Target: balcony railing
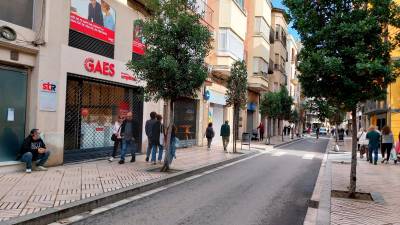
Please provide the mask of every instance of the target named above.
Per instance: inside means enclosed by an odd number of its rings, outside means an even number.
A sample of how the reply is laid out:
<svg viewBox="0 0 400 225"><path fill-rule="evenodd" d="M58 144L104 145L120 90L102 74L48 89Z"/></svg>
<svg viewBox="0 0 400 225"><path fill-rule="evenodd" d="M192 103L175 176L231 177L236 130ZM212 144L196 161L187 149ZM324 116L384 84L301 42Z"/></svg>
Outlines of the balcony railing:
<svg viewBox="0 0 400 225"><path fill-rule="evenodd" d="M205 22L209 27L213 28L212 24L212 20L214 12L204 0L196 0L196 4L195 5L196 9L195 9L197 13L199 13L202 17L203 22Z"/></svg>
<svg viewBox="0 0 400 225"><path fill-rule="evenodd" d="M253 64L254 68L253 73L256 74L260 74L266 77L267 79L268 69L268 63L264 60L261 58L256 57L256 58L253 59Z"/></svg>

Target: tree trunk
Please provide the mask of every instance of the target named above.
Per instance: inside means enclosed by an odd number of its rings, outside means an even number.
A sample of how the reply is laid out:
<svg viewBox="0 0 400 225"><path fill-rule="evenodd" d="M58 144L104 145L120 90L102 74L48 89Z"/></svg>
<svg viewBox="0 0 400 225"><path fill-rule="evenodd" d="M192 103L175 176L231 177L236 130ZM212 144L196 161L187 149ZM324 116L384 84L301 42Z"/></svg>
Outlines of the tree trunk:
<svg viewBox="0 0 400 225"><path fill-rule="evenodd" d="M353 126L355 125L357 121L356 112L356 106L352 111L352 132L352 151L351 166L350 179L349 196L350 198L354 198L355 197L356 189L356 184L357 176L356 178L357 160L357 126Z"/></svg>
<svg viewBox="0 0 400 225"><path fill-rule="evenodd" d="M271 119L269 116L267 121L268 125L268 128L267 133L268 131L267 137L268 139L267 144L269 145L270 144L271 132Z"/></svg>
<svg viewBox="0 0 400 225"><path fill-rule="evenodd" d="M234 105L234 110L233 125L234 129L233 132L233 153L236 153L237 152L237 148L236 143L238 135L238 124L239 120L238 122L239 107L236 105Z"/></svg>
<svg viewBox="0 0 400 225"><path fill-rule="evenodd" d="M167 131L167 136L165 140L166 141L165 146L165 151L164 164L162 168L161 167L161 172L167 172L169 169L170 164L172 161L172 154L171 137L174 121L174 115L173 117L174 109L174 102L171 100L167 100L168 109L169 109L166 114L167 118L165 118L165 124L166 122L168 128Z"/></svg>

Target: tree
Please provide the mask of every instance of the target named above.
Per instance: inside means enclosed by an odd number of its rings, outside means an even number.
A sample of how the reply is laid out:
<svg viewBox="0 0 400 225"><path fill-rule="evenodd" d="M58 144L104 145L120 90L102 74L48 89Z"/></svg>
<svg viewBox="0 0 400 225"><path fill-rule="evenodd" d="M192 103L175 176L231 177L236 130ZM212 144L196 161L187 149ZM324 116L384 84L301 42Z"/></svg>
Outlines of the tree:
<svg viewBox="0 0 400 225"><path fill-rule="evenodd" d="M157 101L162 99L166 101L168 105L167 117L165 122L168 126L166 146L167 153L164 161L164 165L161 171L168 171L170 163L172 160L170 144L171 142L170 138L174 122L173 114L174 102L181 97L196 98L201 87L208 75L204 60L211 48L211 34L207 27L200 23L201 16L195 13L195 3L190 0L170 0L166 1L152 0L146 1L152 13L149 18L141 22L143 27L142 32L145 41L146 49L145 53L140 60L131 60L127 65L138 77L141 80L147 82L144 89L146 98Z"/></svg>
<svg viewBox="0 0 400 225"><path fill-rule="evenodd" d="M279 98L280 102L280 110L278 118L281 120L290 120L291 113L292 111L291 109L293 104L293 100L291 96L290 97L287 88L284 86L283 85L278 93ZM283 131L282 134L282 141L284 141L283 136Z"/></svg>
<svg viewBox="0 0 400 225"><path fill-rule="evenodd" d="M270 144L271 132L271 119L277 119L280 113L281 105L280 97L277 92L267 92L262 96L260 104L260 113L262 117L263 118L267 116L268 118L268 126L267 124L268 129L267 133L268 139L268 144Z"/></svg>
<svg viewBox="0 0 400 225"><path fill-rule="evenodd" d="M226 94L227 98L226 101L228 106L233 106L234 113L233 126L233 152L236 152L236 148L237 132L239 120L239 109L246 107L247 97L247 69L246 64L243 60L241 61L237 61L232 65L231 74L228 79L227 84L227 90Z"/></svg>
<svg viewBox="0 0 400 225"><path fill-rule="evenodd" d="M260 105L260 112L263 117L267 116L269 117L269 121L270 123L270 118L284 120L282 119L289 120L290 120L291 115L292 111L291 108L293 103L293 99L289 95L287 90L286 87L282 87L279 92L271 92L265 93L262 97ZM270 138L270 125L268 125L268 141ZM283 132L282 134L282 140L283 138Z"/></svg>
<svg viewBox="0 0 400 225"><path fill-rule="evenodd" d="M306 96L311 97L324 98L329 104L333 104L346 111L352 111L352 123L356 125L356 114L357 104L369 100L385 99L387 86L396 79L399 74L398 69L399 63L391 63L390 51L399 46L400 36L398 32L389 37L387 26L400 27L399 7L391 0L330 0L310 1L284 0L284 4L289 8L289 13L295 28L299 33L303 46L299 57L300 61L299 68L301 74L299 78ZM355 197L356 189L357 142L356 126L353 126L352 145L352 156L350 178L349 197Z"/></svg>

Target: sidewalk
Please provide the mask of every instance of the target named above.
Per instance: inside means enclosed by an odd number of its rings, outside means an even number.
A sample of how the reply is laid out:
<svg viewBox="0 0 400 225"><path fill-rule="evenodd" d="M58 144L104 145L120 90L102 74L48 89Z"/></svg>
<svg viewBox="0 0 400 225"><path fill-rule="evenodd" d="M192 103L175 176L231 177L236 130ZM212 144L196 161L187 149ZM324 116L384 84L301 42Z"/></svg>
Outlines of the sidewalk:
<svg viewBox="0 0 400 225"><path fill-rule="evenodd" d="M111 163L105 160L54 167L49 168L47 172L33 172L27 175L24 171L5 174L0 175L0 222L14 218L38 212L46 209L64 205L70 203L80 201L95 196L100 196L111 191L144 183L153 180L166 178L169 174L158 172L157 168L161 167L161 164L154 165L145 162L145 155L138 155L135 163L129 163L130 156L125 164L119 165L117 160ZM177 150L177 159L174 160L171 166L172 169L184 171L238 157L242 154L228 154L223 152L222 146L215 146L211 151L207 151L205 147L197 147L181 149ZM153 168L155 172L151 171Z"/></svg>
<svg viewBox="0 0 400 225"><path fill-rule="evenodd" d="M399 192L400 188L400 165L394 165L392 160L389 164L381 164L379 159L378 165L369 164L366 160L366 158L360 159L359 154L357 160L357 192L367 193L371 193L373 200L371 201L342 198L330 197L331 190L347 191L349 186L351 154L351 138L347 138L340 145L340 152L332 152L335 142L332 138L327 146L328 156L326 170L323 175L323 179L318 179L316 186L319 190L321 197L318 197L319 201L319 207L314 215L316 217L307 220L304 224L310 224L355 225L400 225L400 196ZM331 218L321 218L327 211ZM327 210L321 206L328 204Z"/></svg>

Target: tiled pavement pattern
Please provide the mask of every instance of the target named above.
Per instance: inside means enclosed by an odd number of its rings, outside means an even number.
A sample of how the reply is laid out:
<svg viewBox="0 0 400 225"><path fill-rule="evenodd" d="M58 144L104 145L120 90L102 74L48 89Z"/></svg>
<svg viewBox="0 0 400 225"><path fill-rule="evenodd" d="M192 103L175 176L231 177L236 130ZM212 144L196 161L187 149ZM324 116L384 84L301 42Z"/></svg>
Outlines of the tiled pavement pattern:
<svg viewBox="0 0 400 225"><path fill-rule="evenodd" d="M146 170L161 166L161 164L154 166L145 162L143 155L137 157L137 162L133 163L126 162L124 165L119 165L117 160L111 163L105 160L55 167L50 168L45 172L35 172L26 175L23 171L15 173L4 174L0 175L0 222L15 217L38 212L47 208L58 206L105 193L111 191L152 180L160 178L167 175L159 172L149 172ZM224 153L222 147L216 146L211 151L207 151L204 147L196 147L179 150L177 152L177 159L172 163L172 168L180 170L185 170L239 156L236 154L228 154Z"/></svg>
<svg viewBox="0 0 400 225"><path fill-rule="evenodd" d="M358 156L357 177L357 191L366 193L375 192L380 192L385 202L381 204L376 202L368 201L333 198L331 200L331 224L336 225L400 225L400 165L394 165L392 161L388 164L382 164L379 162L377 166L367 163L365 158L361 160ZM343 160L337 160L332 163L332 190L346 190L349 184L350 166L349 162L350 158L350 154L343 154ZM347 139L345 144L341 147L350 152L350 145L351 139ZM337 161L343 161L346 163L337 163Z"/></svg>

